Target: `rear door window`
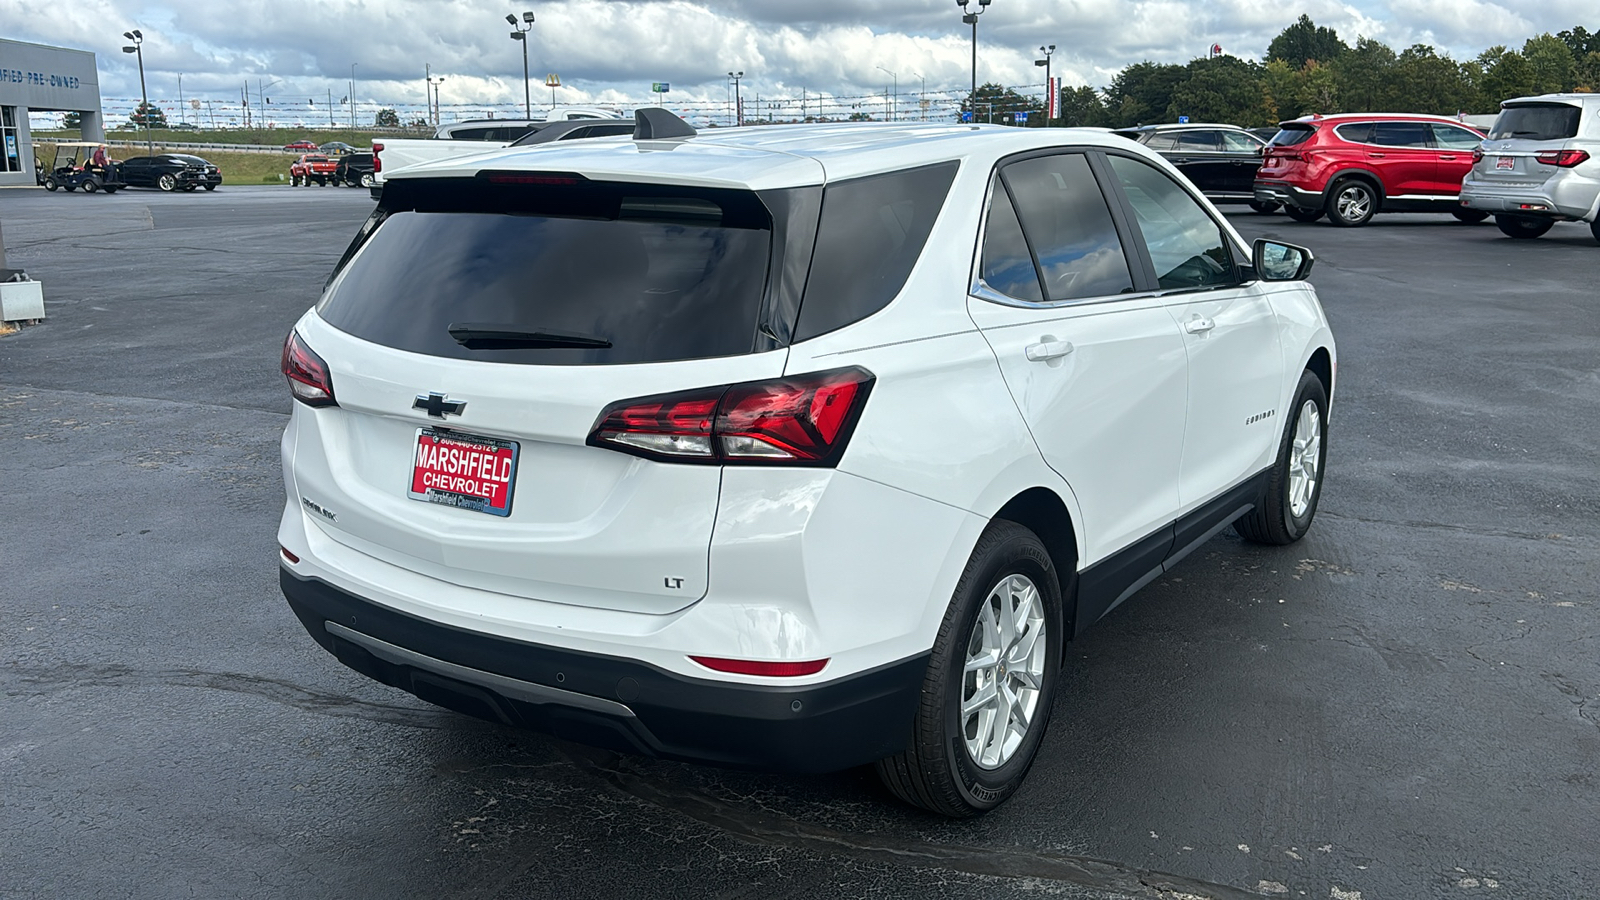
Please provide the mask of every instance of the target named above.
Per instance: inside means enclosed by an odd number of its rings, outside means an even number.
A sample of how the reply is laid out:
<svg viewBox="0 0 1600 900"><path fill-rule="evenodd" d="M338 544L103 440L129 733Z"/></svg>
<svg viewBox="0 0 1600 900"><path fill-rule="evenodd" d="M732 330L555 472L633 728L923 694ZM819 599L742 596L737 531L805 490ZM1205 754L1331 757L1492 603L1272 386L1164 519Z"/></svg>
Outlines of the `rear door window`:
<svg viewBox="0 0 1600 900"><path fill-rule="evenodd" d="M1023 230L1036 259L1047 301L1064 301L1119 294L1133 289L1132 275L1107 202L1084 154L1068 153L1027 159L1007 165L1001 170Z"/></svg>
<svg viewBox="0 0 1600 900"><path fill-rule="evenodd" d="M1186 131L1178 134L1178 147L1179 151L1204 152L1220 151L1220 135L1215 131Z"/></svg>
<svg viewBox="0 0 1600 900"><path fill-rule="evenodd" d="M1168 152L1176 150L1178 146L1177 138L1173 135L1169 134L1154 134L1144 143L1152 150L1158 152Z"/></svg>
<svg viewBox="0 0 1600 900"><path fill-rule="evenodd" d="M1464 128L1435 123L1431 125L1436 145L1442 149L1470 151L1478 147L1483 139L1477 134Z"/></svg>
<svg viewBox="0 0 1600 900"><path fill-rule="evenodd" d="M497 184L482 176L470 179L434 179L392 183L378 227L332 281L317 309L326 322L355 336L401 350L442 357L504 363L580 365L639 363L735 355L753 352L771 255L772 216L752 192L569 180L563 184ZM523 335L499 341L486 335Z"/></svg>
<svg viewBox="0 0 1600 900"><path fill-rule="evenodd" d="M1367 122L1341 124L1335 128L1335 133L1343 140L1355 143L1373 143L1373 123Z"/></svg>
<svg viewBox="0 0 1600 900"><path fill-rule="evenodd" d="M1147 246L1161 289L1193 289L1237 283L1237 275L1229 244L1220 227L1192 196L1164 173L1142 162L1121 156L1110 156L1110 162L1134 211L1138 227Z"/></svg>
<svg viewBox="0 0 1600 900"><path fill-rule="evenodd" d="M952 162L831 183L825 188L811 267L793 340L801 341L836 330L883 309L900 292L920 255L946 198L959 164Z"/></svg>
<svg viewBox="0 0 1600 900"><path fill-rule="evenodd" d="M1577 136L1581 109L1567 104L1518 104L1505 107L1496 119L1489 136L1493 140L1518 139L1538 141L1565 140Z"/></svg>
<svg viewBox="0 0 1600 900"><path fill-rule="evenodd" d="M1372 127L1372 143L1384 146L1411 148L1430 148L1431 134L1427 124L1416 122L1375 122Z"/></svg>

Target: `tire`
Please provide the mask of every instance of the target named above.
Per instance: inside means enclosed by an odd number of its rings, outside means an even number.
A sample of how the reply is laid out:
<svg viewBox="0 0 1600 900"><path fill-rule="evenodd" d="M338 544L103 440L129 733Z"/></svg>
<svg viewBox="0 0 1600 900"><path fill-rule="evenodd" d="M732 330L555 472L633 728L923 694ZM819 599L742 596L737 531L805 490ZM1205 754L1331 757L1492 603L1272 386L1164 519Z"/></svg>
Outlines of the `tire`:
<svg viewBox="0 0 1600 900"><path fill-rule="evenodd" d="M1307 223L1314 222L1322 218L1325 214L1324 210L1320 209L1307 209L1290 205L1284 207L1285 211L1290 218L1297 222Z"/></svg>
<svg viewBox="0 0 1600 900"><path fill-rule="evenodd" d="M67 192L74 192L77 190L77 186L73 184L69 183L63 183L63 186Z"/></svg>
<svg viewBox="0 0 1600 900"><path fill-rule="evenodd" d="M1282 546L1296 542L1305 535L1315 517L1325 476L1327 446L1326 431L1328 404L1326 389L1315 374L1307 370L1302 374L1281 440L1277 461L1269 473L1264 496L1254 510L1234 522L1234 528L1244 539L1257 543ZM1315 468L1308 472L1305 467L1308 463Z"/></svg>
<svg viewBox="0 0 1600 900"><path fill-rule="evenodd" d="M980 538L959 581L933 646L907 749L875 764L880 777L892 794L913 805L954 818L975 815L997 807L1018 789L1030 768L1047 727L1058 679L1063 635L1062 594L1056 570L1043 544L1031 530L1010 521L994 520ZM964 695L984 693L984 681L1005 688L994 699L963 716ZM984 726L985 712L997 723L997 712L1007 715L997 747L991 729ZM968 670L970 661L986 654L1004 664ZM1019 705L1031 707L1017 737L1014 713ZM1004 623L996 614L1003 611L1010 616ZM1026 621L1019 635L1015 620Z"/></svg>
<svg viewBox="0 0 1600 900"><path fill-rule="evenodd" d="M108 185L103 188L107 194L113 194L120 190L122 186L112 186Z"/></svg>
<svg viewBox="0 0 1600 900"><path fill-rule="evenodd" d="M1357 227L1367 224L1378 209L1380 202L1377 191L1370 183L1358 178L1350 178L1336 183L1327 194L1325 210L1331 223L1343 227Z"/></svg>
<svg viewBox="0 0 1600 900"><path fill-rule="evenodd" d="M98 191L100 187L99 182L92 178L85 180L82 185L82 189L87 193L92 194Z"/></svg>
<svg viewBox="0 0 1600 900"><path fill-rule="evenodd" d="M1506 235L1515 239L1535 239L1547 233L1555 224L1553 219L1505 215L1495 215L1496 226Z"/></svg>
<svg viewBox="0 0 1600 900"><path fill-rule="evenodd" d="M176 177L168 173L159 176L157 180L157 187L164 192L173 192L177 186Z"/></svg>
<svg viewBox="0 0 1600 900"><path fill-rule="evenodd" d="M190 184L192 185L186 185L181 189L185 192L194 192L198 186Z"/></svg>
<svg viewBox="0 0 1600 900"><path fill-rule="evenodd" d="M53 176L47 176L43 183L45 189L50 192L55 192L60 186Z"/></svg>
<svg viewBox="0 0 1600 900"><path fill-rule="evenodd" d="M1600 243L1600 218L1597 218L1595 221L1590 223L1591 233L1597 243Z"/></svg>
<svg viewBox="0 0 1600 900"><path fill-rule="evenodd" d="M1468 209L1452 210L1452 216L1464 223L1471 224L1476 224L1481 223L1489 218L1489 214L1480 210Z"/></svg>
<svg viewBox="0 0 1600 900"><path fill-rule="evenodd" d="M371 173L364 173L360 176L359 183L361 187L369 189L372 187L374 180L374 175Z"/></svg>
<svg viewBox="0 0 1600 900"><path fill-rule="evenodd" d="M1262 214L1271 214L1277 212L1282 208L1282 204L1275 202L1268 202L1251 200L1248 204L1251 209L1257 213Z"/></svg>
<svg viewBox="0 0 1600 900"><path fill-rule="evenodd" d="M205 190L209 192L211 191L215 191L218 185L209 183L204 186Z"/></svg>

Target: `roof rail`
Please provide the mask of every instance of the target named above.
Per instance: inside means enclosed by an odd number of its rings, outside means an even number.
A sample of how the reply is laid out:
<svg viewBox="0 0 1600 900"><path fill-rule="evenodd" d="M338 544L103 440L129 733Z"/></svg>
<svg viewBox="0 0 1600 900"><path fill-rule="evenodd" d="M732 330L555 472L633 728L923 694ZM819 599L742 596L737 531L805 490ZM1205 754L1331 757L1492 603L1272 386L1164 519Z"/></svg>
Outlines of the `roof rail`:
<svg viewBox="0 0 1600 900"><path fill-rule="evenodd" d="M653 140L694 137L698 132L685 121L663 108L637 108L635 112L636 125L633 140Z"/></svg>

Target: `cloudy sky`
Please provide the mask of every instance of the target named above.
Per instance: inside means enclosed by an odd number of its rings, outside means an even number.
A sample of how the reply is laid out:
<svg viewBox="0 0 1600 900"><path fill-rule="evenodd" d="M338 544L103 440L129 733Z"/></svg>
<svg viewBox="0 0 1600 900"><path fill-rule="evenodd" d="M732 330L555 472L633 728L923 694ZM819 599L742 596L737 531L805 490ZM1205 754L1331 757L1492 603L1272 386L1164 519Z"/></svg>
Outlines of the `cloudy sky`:
<svg viewBox="0 0 1600 900"><path fill-rule="evenodd" d="M503 16L530 8L537 16L529 47L536 105L549 99L544 73L560 73L560 102L647 103L650 81L671 82L673 103L723 102L727 71L745 71L744 95L795 96L804 88L843 97L881 93L897 72L901 95L963 88L969 77L970 34L952 0L563 0L559 3L470 0L162 0L75 0L69 3L0 0L0 37L88 49L98 53L104 98L137 98L139 90L134 58L120 52L124 29L142 29L151 98L176 98L180 72L185 96L237 101L243 81L279 82L266 95L343 98L354 62L358 98L394 105L423 103L424 64L446 77L439 93L444 104L521 102L522 59ZM1462 59L1496 43L1519 46L1527 36L1581 25L1600 31L1600 2L1590 0L1279 0L995 0L980 20L979 80L1018 85L1043 82L1043 71L1032 64L1040 43L1057 44L1052 70L1070 83L1103 86L1120 67L1143 59L1184 63L1219 42L1229 54L1259 58L1272 37L1303 11L1351 42L1360 34L1400 47L1426 41Z"/></svg>

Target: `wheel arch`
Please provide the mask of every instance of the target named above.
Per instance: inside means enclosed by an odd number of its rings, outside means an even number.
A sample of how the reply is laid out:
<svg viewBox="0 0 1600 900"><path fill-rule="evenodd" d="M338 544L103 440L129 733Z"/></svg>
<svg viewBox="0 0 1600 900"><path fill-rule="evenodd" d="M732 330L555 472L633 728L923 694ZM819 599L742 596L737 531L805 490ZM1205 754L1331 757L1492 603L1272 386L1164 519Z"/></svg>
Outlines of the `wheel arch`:
<svg viewBox="0 0 1600 900"><path fill-rule="evenodd" d="M1319 346L1313 351L1304 368L1317 376L1322 383L1327 394L1331 401L1333 390L1334 369L1331 354L1327 348Z"/></svg>
<svg viewBox="0 0 1600 900"><path fill-rule="evenodd" d="M1348 167L1335 172L1328 178L1325 196L1332 196L1339 183L1346 180L1355 179L1365 182L1374 189L1380 209L1386 198L1386 194L1381 177L1376 173L1369 169L1358 167Z"/></svg>
<svg viewBox="0 0 1600 900"><path fill-rule="evenodd" d="M1074 603L1078 556L1078 533L1066 503L1056 491L1043 487L1032 487L1014 496L996 512L992 519L1010 521L1027 528L1037 535L1047 550L1061 582L1064 636L1075 634Z"/></svg>

